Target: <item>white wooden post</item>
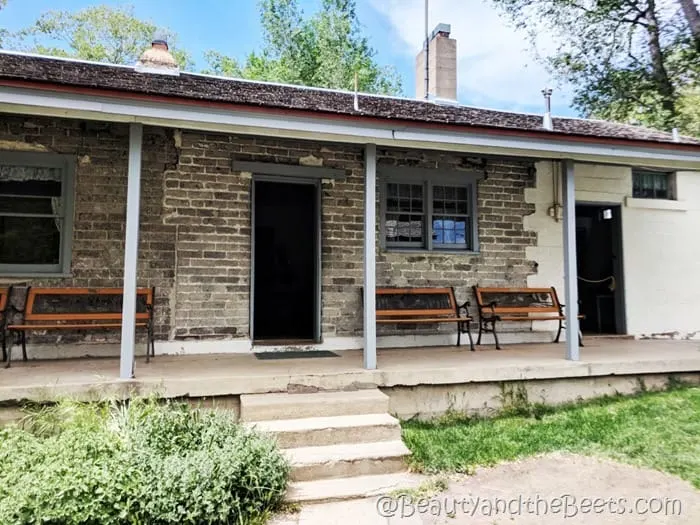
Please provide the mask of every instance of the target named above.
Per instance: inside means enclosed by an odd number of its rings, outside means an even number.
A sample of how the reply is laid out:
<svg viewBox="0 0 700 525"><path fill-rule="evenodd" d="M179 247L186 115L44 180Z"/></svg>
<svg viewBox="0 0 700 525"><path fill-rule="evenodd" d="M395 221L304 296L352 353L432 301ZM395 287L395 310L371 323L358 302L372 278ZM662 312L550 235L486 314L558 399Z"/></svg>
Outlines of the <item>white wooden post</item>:
<svg viewBox="0 0 700 525"><path fill-rule="evenodd" d="M142 144L143 128L141 123L130 123L126 222L124 262L122 323L120 361L120 378L129 379L134 377L135 334L136 297L139 231L140 185L142 154Z"/></svg>
<svg viewBox="0 0 700 525"><path fill-rule="evenodd" d="M574 163L570 160L562 161L562 169L563 207L564 215L563 219L565 282L566 350L566 359L575 361L579 361L579 351L578 338L579 332L576 243L576 228Z"/></svg>
<svg viewBox="0 0 700 525"><path fill-rule="evenodd" d="M365 150L365 191L364 208L365 212L364 225L364 304L363 312L364 318L363 328L364 340L363 365L365 369L376 369L377 365L376 344L376 217L376 144L367 144Z"/></svg>

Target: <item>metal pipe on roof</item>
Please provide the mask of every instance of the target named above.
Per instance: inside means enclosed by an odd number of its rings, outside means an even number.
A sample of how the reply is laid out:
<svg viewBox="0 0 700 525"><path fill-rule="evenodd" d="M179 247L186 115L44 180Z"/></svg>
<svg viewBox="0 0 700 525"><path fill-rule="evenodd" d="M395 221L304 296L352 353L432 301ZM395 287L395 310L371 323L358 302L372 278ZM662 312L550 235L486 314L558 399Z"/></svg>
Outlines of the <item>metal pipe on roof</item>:
<svg viewBox="0 0 700 525"><path fill-rule="evenodd" d="M430 46L429 23L429 0L425 0L425 14L424 18L425 26L425 76L424 80L425 84L425 92L424 97L427 101L429 98L429 56Z"/></svg>

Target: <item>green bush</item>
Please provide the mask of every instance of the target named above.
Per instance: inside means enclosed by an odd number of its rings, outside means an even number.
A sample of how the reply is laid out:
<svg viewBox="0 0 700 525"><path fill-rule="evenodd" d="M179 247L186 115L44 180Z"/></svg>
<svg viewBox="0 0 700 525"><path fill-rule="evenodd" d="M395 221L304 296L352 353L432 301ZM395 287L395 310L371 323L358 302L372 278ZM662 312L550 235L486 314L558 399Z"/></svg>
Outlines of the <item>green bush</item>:
<svg viewBox="0 0 700 525"><path fill-rule="evenodd" d="M31 413L20 427L9 427L0 431L0 523L7 525L36 523L70 525L75 524L234 524L261 521L282 501L290 468L272 440L243 428L223 412L194 410L183 404L160 404L152 400L136 400L128 404L87 404L66 402Z"/></svg>

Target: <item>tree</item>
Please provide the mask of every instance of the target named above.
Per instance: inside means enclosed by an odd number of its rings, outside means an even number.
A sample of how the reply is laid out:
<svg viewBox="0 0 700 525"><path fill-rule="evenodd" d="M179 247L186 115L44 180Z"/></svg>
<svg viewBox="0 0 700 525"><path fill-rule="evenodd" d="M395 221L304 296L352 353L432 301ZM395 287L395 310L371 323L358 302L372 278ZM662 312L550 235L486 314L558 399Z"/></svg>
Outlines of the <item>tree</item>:
<svg viewBox="0 0 700 525"><path fill-rule="evenodd" d="M401 92L401 84L394 68L378 66L375 59L376 53L362 33L360 24L357 17L355 0L322 0L320 11L306 19L296 0L259 0L264 43L262 51L251 53L242 64L236 59L215 51L210 51L205 55L209 65L207 72L221 75L339 89L354 89L356 73L358 78L358 87L360 91L387 94L397 94Z"/></svg>
<svg viewBox="0 0 700 525"><path fill-rule="evenodd" d="M103 5L85 8L76 12L64 11L50 11L44 14L32 25L12 35L10 47L42 54L75 58L117 64L134 65L144 50L148 48L154 38L163 38L168 41L174 56L182 68L191 67L191 60L186 52L172 48L177 36L168 30L137 18L132 7L115 8Z"/></svg>
<svg viewBox="0 0 700 525"><path fill-rule="evenodd" d="M583 115L625 122L637 123L668 130L677 126L689 126L689 120L680 113L687 110L687 100L681 105L678 98L688 93L687 86L697 85L700 71L698 60L698 41L693 28L697 9L692 0L493 0L517 26L527 29L535 49L543 33L554 36L555 50L540 57L560 80L570 83L574 89L574 105Z"/></svg>
<svg viewBox="0 0 700 525"><path fill-rule="evenodd" d="M696 46L700 51L700 14L694 0L679 0L680 5L688 24L691 33L695 42Z"/></svg>

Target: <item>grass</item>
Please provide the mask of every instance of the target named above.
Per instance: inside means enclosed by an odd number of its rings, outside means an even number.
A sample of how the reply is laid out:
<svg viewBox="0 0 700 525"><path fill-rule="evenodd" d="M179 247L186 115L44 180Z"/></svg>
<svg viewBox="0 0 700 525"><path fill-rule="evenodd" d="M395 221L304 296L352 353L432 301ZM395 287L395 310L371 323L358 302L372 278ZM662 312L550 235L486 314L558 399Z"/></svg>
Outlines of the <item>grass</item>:
<svg viewBox="0 0 700 525"><path fill-rule="evenodd" d="M490 419L469 418L454 415L432 422L407 421L402 423L404 440L412 452L413 467L424 472L472 472L475 466L489 465L543 453L558 451L604 456L621 461L674 474L692 483L696 488L700 488L700 388L675 388L661 393L641 393L632 397L604 398L589 402L544 410L540 408L525 414L506 414Z"/></svg>

